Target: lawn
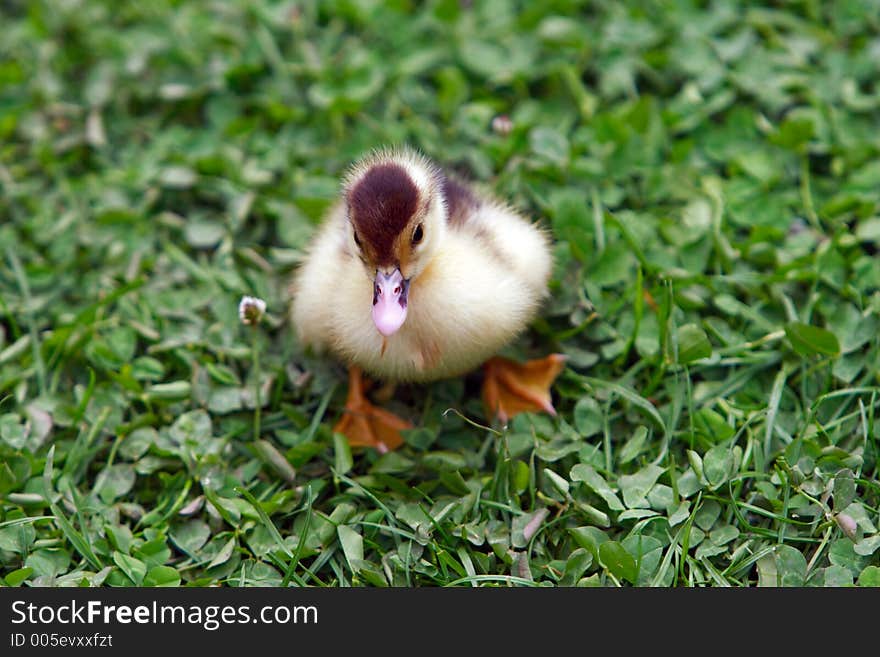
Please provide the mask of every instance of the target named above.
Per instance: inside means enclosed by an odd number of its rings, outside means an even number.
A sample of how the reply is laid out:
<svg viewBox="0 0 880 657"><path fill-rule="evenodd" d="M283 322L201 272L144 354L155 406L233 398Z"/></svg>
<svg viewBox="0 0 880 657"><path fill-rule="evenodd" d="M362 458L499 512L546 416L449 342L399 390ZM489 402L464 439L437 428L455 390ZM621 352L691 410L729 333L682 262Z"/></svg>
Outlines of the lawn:
<svg viewBox="0 0 880 657"><path fill-rule="evenodd" d="M551 0L547 2L358 0L331 2L10 0L0 10L0 583L11 586L757 586L880 586L880 337L880 6L868 0L774 3ZM288 319L290 277L350 162L376 146L408 143L521 208L553 231L556 266L549 298L537 320L505 353L522 359L559 351L569 358L552 391L559 417L522 413L503 428L486 418L479 397L480 373L425 385L400 386L387 407L417 424L398 451L353 450L332 430L345 401L345 364L303 351ZM237 305L244 294L264 299L269 311L255 327L240 323Z"/></svg>

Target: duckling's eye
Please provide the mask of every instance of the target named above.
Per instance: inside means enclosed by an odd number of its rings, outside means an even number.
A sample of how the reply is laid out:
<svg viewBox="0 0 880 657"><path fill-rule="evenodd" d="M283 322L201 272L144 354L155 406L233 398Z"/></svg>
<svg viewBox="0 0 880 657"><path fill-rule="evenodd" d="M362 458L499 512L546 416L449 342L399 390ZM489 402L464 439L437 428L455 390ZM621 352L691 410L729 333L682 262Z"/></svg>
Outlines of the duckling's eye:
<svg viewBox="0 0 880 657"><path fill-rule="evenodd" d="M360 248L362 247L361 241L357 232L358 231L353 231L353 238L356 245Z"/></svg>
<svg viewBox="0 0 880 657"><path fill-rule="evenodd" d="M423 238L423 233L424 233L422 224L419 224L413 233L411 240L413 245L415 245L421 242Z"/></svg>

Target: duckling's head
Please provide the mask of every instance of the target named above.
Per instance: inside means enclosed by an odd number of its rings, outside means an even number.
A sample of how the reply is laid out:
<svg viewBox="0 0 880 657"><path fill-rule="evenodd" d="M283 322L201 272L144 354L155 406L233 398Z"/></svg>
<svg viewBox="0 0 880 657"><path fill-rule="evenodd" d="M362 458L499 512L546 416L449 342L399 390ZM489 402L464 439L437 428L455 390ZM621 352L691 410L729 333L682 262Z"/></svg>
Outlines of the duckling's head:
<svg viewBox="0 0 880 657"><path fill-rule="evenodd" d="M410 284L424 271L436 253L445 236L447 210L443 190L441 172L426 159L410 151L382 151L366 158L353 166L344 184L344 197L347 210L349 247L361 260L368 276L373 280L373 296L372 317L377 329L386 337L395 333L405 323L410 296Z"/></svg>

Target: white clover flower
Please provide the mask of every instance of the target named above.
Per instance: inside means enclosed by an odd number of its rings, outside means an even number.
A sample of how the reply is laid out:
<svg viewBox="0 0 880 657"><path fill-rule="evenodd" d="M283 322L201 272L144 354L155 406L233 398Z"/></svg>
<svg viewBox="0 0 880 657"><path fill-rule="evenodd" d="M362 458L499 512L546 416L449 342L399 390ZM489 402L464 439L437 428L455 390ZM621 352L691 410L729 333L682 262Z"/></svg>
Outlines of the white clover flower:
<svg viewBox="0 0 880 657"><path fill-rule="evenodd" d="M492 130L497 134L504 136L510 134L514 127L513 121L506 115L498 115L493 118L491 124Z"/></svg>
<svg viewBox="0 0 880 657"><path fill-rule="evenodd" d="M265 301L259 298L250 296L243 296L239 304L239 318L243 325L255 325L261 320L266 310L266 305Z"/></svg>
<svg viewBox="0 0 880 657"><path fill-rule="evenodd" d="M846 536L853 540L856 538L858 525L852 517L843 513L839 513L834 516L835 521Z"/></svg>

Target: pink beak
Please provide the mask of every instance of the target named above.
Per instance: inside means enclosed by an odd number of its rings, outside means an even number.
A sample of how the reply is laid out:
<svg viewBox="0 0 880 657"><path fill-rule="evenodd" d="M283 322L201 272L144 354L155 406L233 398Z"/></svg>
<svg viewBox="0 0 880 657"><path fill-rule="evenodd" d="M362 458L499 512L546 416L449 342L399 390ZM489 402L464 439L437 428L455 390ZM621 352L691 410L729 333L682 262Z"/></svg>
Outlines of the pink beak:
<svg viewBox="0 0 880 657"><path fill-rule="evenodd" d="M378 270L374 282L374 289L372 315L375 326L382 335L388 337L400 329L407 316L407 303L409 284L409 280L405 280L399 270L395 269L391 274L385 274Z"/></svg>

